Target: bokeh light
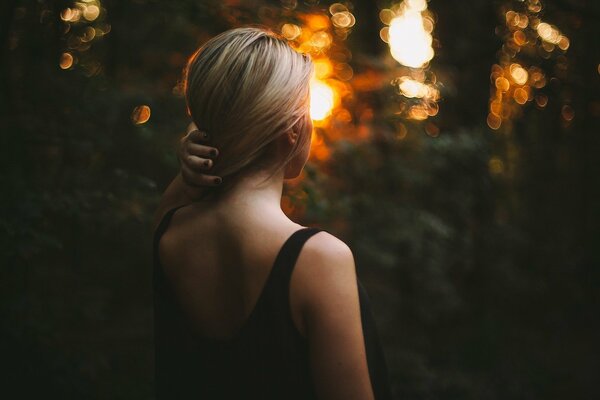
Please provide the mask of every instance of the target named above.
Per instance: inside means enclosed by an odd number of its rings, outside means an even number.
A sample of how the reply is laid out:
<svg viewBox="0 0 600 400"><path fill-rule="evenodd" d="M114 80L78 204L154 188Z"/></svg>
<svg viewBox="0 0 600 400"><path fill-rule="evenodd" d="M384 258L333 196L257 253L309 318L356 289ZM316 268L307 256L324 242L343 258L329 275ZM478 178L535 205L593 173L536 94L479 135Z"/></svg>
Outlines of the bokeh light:
<svg viewBox="0 0 600 400"><path fill-rule="evenodd" d="M423 21L422 11L426 9L426 1L404 1L398 9L397 15L392 18L390 22L388 35L391 54L397 61L403 65L414 68L418 68L422 67L430 61L434 56L434 52L432 46L432 37L430 33L426 31Z"/></svg>
<svg viewBox="0 0 600 400"><path fill-rule="evenodd" d="M324 119L331 115L334 105L334 92L332 88L326 84L316 79L312 79L310 87L310 113L312 120L319 121Z"/></svg>
<svg viewBox="0 0 600 400"><path fill-rule="evenodd" d="M111 25L105 22L106 11L102 6L100 0L84 0L73 2L71 6L63 9L60 13L60 19L63 25L63 40L67 51L62 54L59 65L63 69L69 69L77 67L86 76L90 77L99 74L102 70L101 64L95 55L88 51L95 42L111 31Z"/></svg>
<svg viewBox="0 0 600 400"><path fill-rule="evenodd" d="M294 24L287 23L282 26L281 33L287 40L294 40L299 37L302 33L302 31L300 27Z"/></svg>
<svg viewBox="0 0 600 400"><path fill-rule="evenodd" d="M131 119L134 124L139 125L146 123L150 118L151 114L151 110L149 106L145 105L142 105L135 107L131 115Z"/></svg>
<svg viewBox="0 0 600 400"><path fill-rule="evenodd" d="M70 53L66 52L61 55L59 65L61 69L69 69L73 64L74 60L73 56Z"/></svg>
<svg viewBox="0 0 600 400"><path fill-rule="evenodd" d="M434 28L434 17L427 9L427 2L423 0L406 0L388 9L381 10L379 14L380 20L387 25L380 30L380 38L389 45L391 57L404 67L404 74L392 80L391 84L395 87L397 93L407 99L398 115L420 121L436 115L440 109L437 103L440 97L440 93L436 86L436 76L431 73L426 73L430 62L434 56L432 32ZM430 129L428 134L432 134L435 130Z"/></svg>
<svg viewBox="0 0 600 400"><path fill-rule="evenodd" d="M536 56L548 60L553 54L566 51L570 45L570 40L555 26L542 20L539 14L543 8L541 0L524 0L512 5L518 5L518 9L504 9L503 14L503 25L497 29L504 41L502 48L499 54L499 63L492 66L490 77L492 93L490 97L487 124L492 129L497 130L505 123L510 123L514 117L520 114L520 107L533 100L539 110L545 109L548 102L548 96L535 92L545 88L548 79L545 71L539 66L535 64ZM557 68L566 69L567 62L561 54L558 58ZM572 120L572 114L567 110L562 114L563 120L568 121Z"/></svg>
<svg viewBox="0 0 600 400"><path fill-rule="evenodd" d="M342 44L352 28L356 23L356 18L349 8L349 4L333 3L328 8L329 15L316 12L306 13L296 12L296 20L283 23L280 29L281 33L298 52L310 54L315 68L315 72L310 84L310 114L316 126L325 126L333 115L347 120L347 109L346 114L338 112L337 108L341 106L342 99L350 87L343 82L350 80L353 76L353 69L347 62L350 57L350 53ZM321 142L317 140L312 146L318 148Z"/></svg>

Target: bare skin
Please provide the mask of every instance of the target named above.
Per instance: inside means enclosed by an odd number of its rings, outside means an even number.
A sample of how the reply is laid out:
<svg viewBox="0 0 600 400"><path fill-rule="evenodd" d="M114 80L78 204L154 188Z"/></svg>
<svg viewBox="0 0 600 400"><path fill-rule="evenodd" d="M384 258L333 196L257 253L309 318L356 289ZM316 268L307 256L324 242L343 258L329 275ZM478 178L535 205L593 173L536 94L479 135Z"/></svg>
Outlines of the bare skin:
<svg viewBox="0 0 600 400"><path fill-rule="evenodd" d="M284 179L293 178L299 174L308 156L308 147L298 159L294 160L279 174L262 184L266 172L260 172L247 177L217 202L195 202L177 210L159 245L159 252L162 264L197 332L213 338L228 339L235 337L250 315L263 288L278 251L289 235L304 227L288 219L280 207ZM300 333L309 342L311 370L319 399L369 400L374 398L368 372L360 315L355 265L351 250L345 243L327 232L319 232L308 240L301 251L290 282L290 305L293 322ZM190 194L180 193L185 182L181 174L167 192L170 198L185 201L191 199ZM278 149L284 155L296 139L292 131L279 138ZM197 167L186 165L197 175L202 174ZM163 208L169 206L170 201L164 201ZM184 164L191 159L183 157Z"/></svg>

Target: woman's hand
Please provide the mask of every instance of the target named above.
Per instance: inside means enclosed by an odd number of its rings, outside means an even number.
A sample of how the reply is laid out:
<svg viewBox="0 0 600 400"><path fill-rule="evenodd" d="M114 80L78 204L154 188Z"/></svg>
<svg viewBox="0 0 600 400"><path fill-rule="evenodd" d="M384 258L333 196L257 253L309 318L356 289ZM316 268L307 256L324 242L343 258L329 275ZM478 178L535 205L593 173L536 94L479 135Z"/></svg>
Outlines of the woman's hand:
<svg viewBox="0 0 600 400"><path fill-rule="evenodd" d="M186 185L186 192L193 198L198 197L204 188L219 185L222 181L221 177L210 174L210 170L214 164L214 161L218 155L218 150L206 144L210 141L209 133L198 130L197 126L192 122L188 127L186 135L181 139L178 154L180 162L182 179Z"/></svg>
<svg viewBox="0 0 600 400"><path fill-rule="evenodd" d="M177 153L180 161L181 171L173 180L166 189L162 196L154 217L154 224L155 230L167 211L173 208L186 205L200 198L206 189L221 184L221 177L216 176L208 173L218 155L218 149L204 144L211 138L198 130L195 124L192 123L188 126L186 135L181 139Z"/></svg>

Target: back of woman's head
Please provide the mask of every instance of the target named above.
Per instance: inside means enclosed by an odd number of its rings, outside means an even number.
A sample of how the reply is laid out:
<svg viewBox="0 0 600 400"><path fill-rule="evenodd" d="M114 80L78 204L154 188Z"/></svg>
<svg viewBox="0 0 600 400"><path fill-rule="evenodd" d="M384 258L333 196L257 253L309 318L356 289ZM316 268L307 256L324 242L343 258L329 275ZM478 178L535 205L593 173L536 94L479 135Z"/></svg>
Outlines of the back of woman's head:
<svg viewBox="0 0 600 400"><path fill-rule="evenodd" d="M222 191L236 183L236 179L246 171L268 167L278 172L299 152L310 138L311 132L306 132L309 120L309 83L313 70L313 65L309 58L291 48L285 39L266 29L251 27L244 27L230 30L215 36L196 51L189 60L185 73L185 94L189 113L199 129L208 132L211 145L219 149L219 155L210 173L223 177L223 184L210 190ZM300 134L295 145L286 158L273 159L271 142L291 129Z"/></svg>

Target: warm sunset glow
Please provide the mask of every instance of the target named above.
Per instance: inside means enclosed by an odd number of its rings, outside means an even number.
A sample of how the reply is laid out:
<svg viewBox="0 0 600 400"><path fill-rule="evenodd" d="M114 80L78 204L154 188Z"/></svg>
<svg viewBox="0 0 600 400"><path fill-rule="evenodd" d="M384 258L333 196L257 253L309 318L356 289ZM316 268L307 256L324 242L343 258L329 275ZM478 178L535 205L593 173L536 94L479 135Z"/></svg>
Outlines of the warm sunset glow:
<svg viewBox="0 0 600 400"><path fill-rule="evenodd" d="M315 75L317 79L323 79L328 77L332 74L333 70L333 66L330 60L325 58L321 58L323 59L318 59L313 61L315 71Z"/></svg>
<svg viewBox="0 0 600 400"><path fill-rule="evenodd" d="M319 13L300 13L295 21L284 23L281 27L281 33L298 52L309 55L314 65L314 74L310 83L310 115L313 121L318 122L317 126L328 126L330 117L339 121L348 119L340 110L342 99L350 94L350 85L344 83L352 78L354 73L352 67L348 64L351 54L342 43L347 37L356 22L356 18L346 4L338 3L332 3L327 10L330 15Z"/></svg>
<svg viewBox="0 0 600 400"><path fill-rule="evenodd" d="M330 115L334 105L334 90L329 86L323 82L316 79L312 79L310 87L310 114L312 119L318 121L325 119Z"/></svg>

